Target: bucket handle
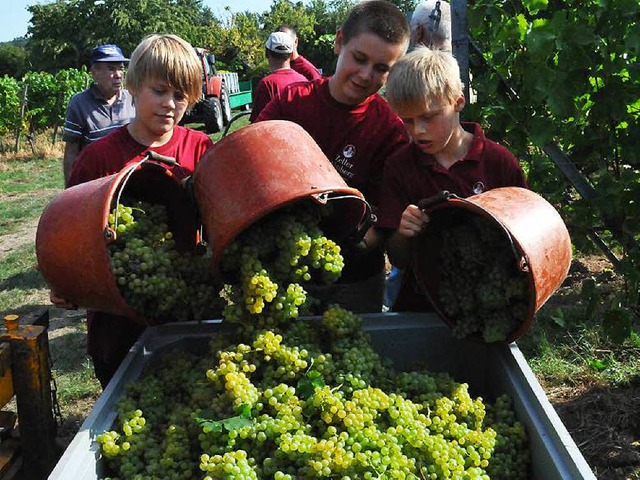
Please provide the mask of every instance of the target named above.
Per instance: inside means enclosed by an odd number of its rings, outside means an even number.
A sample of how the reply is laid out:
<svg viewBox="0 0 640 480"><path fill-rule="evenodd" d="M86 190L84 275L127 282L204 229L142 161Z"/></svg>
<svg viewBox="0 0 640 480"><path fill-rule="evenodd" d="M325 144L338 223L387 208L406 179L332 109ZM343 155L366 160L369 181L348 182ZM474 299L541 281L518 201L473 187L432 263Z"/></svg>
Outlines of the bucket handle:
<svg viewBox="0 0 640 480"><path fill-rule="evenodd" d="M448 191L444 190L433 196L420 200L417 205L420 209L424 211L440 203L447 201L451 199L455 199L478 208L478 205L467 199L459 196ZM518 269L522 272L529 272L529 265L526 256L519 253L514 241L513 237L509 231L503 223L491 213L483 209L500 227L507 237L511 247L514 257L518 263Z"/></svg>
<svg viewBox="0 0 640 480"><path fill-rule="evenodd" d="M134 172L143 164L149 161L153 161L162 163L168 166L174 166L179 165L174 157L165 156L153 151L147 151L143 159L131 165L120 185L116 199L116 213L114 221L114 229L112 229L107 226L105 230L105 239L109 242L115 241L117 237L118 217L117 213L118 209L117 208L120 203L121 196L128 181Z"/></svg>
<svg viewBox="0 0 640 480"><path fill-rule="evenodd" d="M365 214L354 232L346 239L346 243L351 243L356 244L362 241L366 233L372 225L374 225L377 220L377 216L373 213L371 205L363 198L357 195L349 194L331 196L332 191L329 191L311 195L320 203L326 205L328 201L346 199L354 199L363 202L365 205Z"/></svg>

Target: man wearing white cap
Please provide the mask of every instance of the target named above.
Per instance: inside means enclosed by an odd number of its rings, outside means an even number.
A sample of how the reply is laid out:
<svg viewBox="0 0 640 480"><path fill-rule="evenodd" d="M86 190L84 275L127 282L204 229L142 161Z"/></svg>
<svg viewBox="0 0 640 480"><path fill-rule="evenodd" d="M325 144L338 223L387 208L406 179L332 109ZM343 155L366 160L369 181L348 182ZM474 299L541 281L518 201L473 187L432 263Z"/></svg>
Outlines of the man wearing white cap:
<svg viewBox="0 0 640 480"><path fill-rule="evenodd" d="M272 98L279 97L281 92L287 85L298 82L306 82L308 78L293 70L290 65L291 57L294 50L294 40L287 32L275 32L270 34L265 44L266 50L266 55L269 65L271 73L260 80L254 93L252 111L249 121L253 122L262 110L269 102Z"/></svg>
<svg viewBox="0 0 640 480"><path fill-rule="evenodd" d="M294 41L293 46L293 51L290 64L291 68L304 76L311 81L322 78L321 72L307 59L300 54L299 55L298 48L299 40L296 32L294 28L287 24L282 24L276 31L287 33L291 35Z"/></svg>
<svg viewBox="0 0 640 480"><path fill-rule="evenodd" d="M135 117L135 110L131 96L124 88L124 63L128 62L119 46L112 44L106 44L92 49L90 56L90 71L94 83L86 90L73 96L68 105L64 126L63 137L65 144L63 166L64 180L66 185L73 165L81 150L87 145L105 136L122 125L128 124Z"/></svg>

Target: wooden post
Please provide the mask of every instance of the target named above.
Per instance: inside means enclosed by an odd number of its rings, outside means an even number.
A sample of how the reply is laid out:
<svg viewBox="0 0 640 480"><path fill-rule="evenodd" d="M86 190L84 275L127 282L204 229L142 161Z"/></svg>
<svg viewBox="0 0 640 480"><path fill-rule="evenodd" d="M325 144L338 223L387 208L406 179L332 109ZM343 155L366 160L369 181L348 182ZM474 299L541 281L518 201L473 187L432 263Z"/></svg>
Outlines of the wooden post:
<svg viewBox="0 0 640 480"><path fill-rule="evenodd" d="M28 85L26 82L23 87L20 109L20 122L16 129L16 133L14 153L18 153L20 145L20 133L22 126L22 121L24 114L27 102Z"/></svg>
<svg viewBox="0 0 640 480"><path fill-rule="evenodd" d="M0 332L0 341L9 341L11 348L11 363L13 386L15 391L23 464L22 471L24 480L40 480L48 477L58 458L58 450L55 442L56 428L52 405L51 374L49 367L49 347L46 327L39 325L20 325L16 316L5 317L6 331Z"/></svg>
<svg viewBox="0 0 640 480"><path fill-rule="evenodd" d="M450 4L451 8L452 36L452 52L458 62L460 68L461 78L464 84L464 91L465 99L468 103L471 100L469 94L470 90L469 57L469 41L467 15L467 4L466 0L451 0Z"/></svg>

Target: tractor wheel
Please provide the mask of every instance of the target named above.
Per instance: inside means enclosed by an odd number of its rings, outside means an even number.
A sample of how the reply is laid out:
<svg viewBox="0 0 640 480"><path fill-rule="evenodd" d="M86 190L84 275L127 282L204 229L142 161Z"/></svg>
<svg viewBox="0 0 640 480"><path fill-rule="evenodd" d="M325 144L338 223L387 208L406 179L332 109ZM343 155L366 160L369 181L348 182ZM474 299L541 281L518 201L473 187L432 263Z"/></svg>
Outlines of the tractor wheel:
<svg viewBox="0 0 640 480"><path fill-rule="evenodd" d="M231 111L229 95L225 86L222 84L220 95L220 100L222 112L223 124L226 125L229 123L232 117L232 113Z"/></svg>
<svg viewBox="0 0 640 480"><path fill-rule="evenodd" d="M221 104L219 99L215 97L204 99L202 104L203 114L203 120L206 134L217 133L223 129L223 116Z"/></svg>

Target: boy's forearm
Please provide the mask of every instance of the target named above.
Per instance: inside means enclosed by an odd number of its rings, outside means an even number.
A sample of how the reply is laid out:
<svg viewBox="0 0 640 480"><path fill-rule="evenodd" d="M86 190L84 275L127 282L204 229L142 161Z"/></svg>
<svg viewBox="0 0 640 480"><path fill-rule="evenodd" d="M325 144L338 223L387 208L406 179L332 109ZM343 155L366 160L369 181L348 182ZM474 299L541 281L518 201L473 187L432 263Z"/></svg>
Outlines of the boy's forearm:
<svg viewBox="0 0 640 480"><path fill-rule="evenodd" d="M411 238L400 234L396 230L387 241L387 252L390 260L393 265L399 268L405 268L409 265L411 258Z"/></svg>

